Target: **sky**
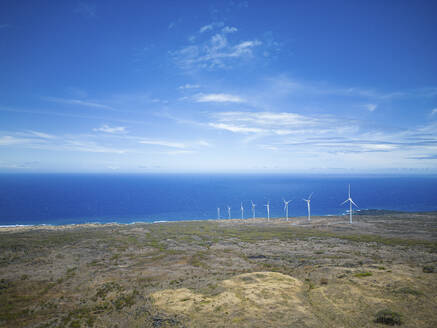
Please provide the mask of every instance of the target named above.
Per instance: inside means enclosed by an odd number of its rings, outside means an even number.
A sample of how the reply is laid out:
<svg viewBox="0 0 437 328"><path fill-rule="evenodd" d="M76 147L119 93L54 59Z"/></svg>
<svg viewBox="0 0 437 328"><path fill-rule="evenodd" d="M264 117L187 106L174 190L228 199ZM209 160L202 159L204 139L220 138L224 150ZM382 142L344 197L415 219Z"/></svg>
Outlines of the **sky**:
<svg viewBox="0 0 437 328"><path fill-rule="evenodd" d="M340 173L437 173L437 1L336 1L224 1L114 1L27 1L1 0L0 5L0 173L52 172L93 173Z"/></svg>

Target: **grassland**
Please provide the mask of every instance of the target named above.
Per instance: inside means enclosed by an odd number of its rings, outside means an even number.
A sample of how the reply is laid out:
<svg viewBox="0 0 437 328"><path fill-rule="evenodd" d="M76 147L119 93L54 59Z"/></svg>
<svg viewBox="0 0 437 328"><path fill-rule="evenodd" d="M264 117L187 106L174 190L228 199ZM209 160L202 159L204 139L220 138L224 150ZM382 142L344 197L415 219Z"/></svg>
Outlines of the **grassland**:
<svg viewBox="0 0 437 328"><path fill-rule="evenodd" d="M309 223L303 218L264 220L233 220L124 225L86 225L59 227L21 227L0 229L0 327L267 327L382 327L393 324L409 327L437 327L437 213L408 214L404 213L377 214L356 216L356 223L349 225L346 217L316 217Z"/></svg>

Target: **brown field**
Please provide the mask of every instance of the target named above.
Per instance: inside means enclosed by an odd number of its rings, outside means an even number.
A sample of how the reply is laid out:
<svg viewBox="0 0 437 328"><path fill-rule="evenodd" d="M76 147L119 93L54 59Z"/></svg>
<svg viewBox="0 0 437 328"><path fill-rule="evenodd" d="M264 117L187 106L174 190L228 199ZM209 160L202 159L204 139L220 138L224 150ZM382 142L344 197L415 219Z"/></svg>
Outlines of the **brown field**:
<svg viewBox="0 0 437 328"><path fill-rule="evenodd" d="M233 220L121 225L86 225L55 227L32 227L0 228L0 327L280 327L384 327L388 324L399 324L403 327L437 327L437 213L377 213L355 216L356 223L348 225L348 217L314 217L310 223L304 218L278 219Z"/></svg>

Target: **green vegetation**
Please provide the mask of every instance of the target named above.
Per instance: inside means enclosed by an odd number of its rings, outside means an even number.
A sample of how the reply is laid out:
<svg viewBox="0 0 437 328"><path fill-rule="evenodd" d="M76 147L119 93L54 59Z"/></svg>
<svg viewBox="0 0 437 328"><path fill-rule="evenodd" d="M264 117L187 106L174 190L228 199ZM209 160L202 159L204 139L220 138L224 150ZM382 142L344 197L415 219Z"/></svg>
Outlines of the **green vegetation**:
<svg viewBox="0 0 437 328"><path fill-rule="evenodd" d="M358 278L372 276L372 273L370 272L360 272L353 275L356 277L360 277Z"/></svg>
<svg viewBox="0 0 437 328"><path fill-rule="evenodd" d="M388 309L386 309L379 311L376 315L375 322L387 325L401 325L402 323L401 316L400 314L395 312Z"/></svg>
<svg viewBox="0 0 437 328"><path fill-rule="evenodd" d="M394 291L394 292L398 294L402 294L405 295L405 294L409 295L420 296L424 294L422 292L417 290L410 287L402 287L398 289Z"/></svg>

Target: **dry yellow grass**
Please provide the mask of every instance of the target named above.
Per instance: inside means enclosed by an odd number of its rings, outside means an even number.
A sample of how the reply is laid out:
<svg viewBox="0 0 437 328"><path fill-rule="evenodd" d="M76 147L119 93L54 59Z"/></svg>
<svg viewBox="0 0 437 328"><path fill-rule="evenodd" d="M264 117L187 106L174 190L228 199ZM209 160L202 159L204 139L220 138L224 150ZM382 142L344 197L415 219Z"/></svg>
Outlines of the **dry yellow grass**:
<svg viewBox="0 0 437 328"><path fill-rule="evenodd" d="M304 282L290 276L274 272L255 272L237 275L230 279L222 281L216 288L221 292L211 295L194 292L186 288L174 289L169 289L157 292L152 295L156 305L166 311L184 315L191 318L191 327L203 327L207 324L230 327L265 327L267 323L271 326L277 322L283 324L284 320L295 326L305 326L315 324L315 319L304 299Z"/></svg>

